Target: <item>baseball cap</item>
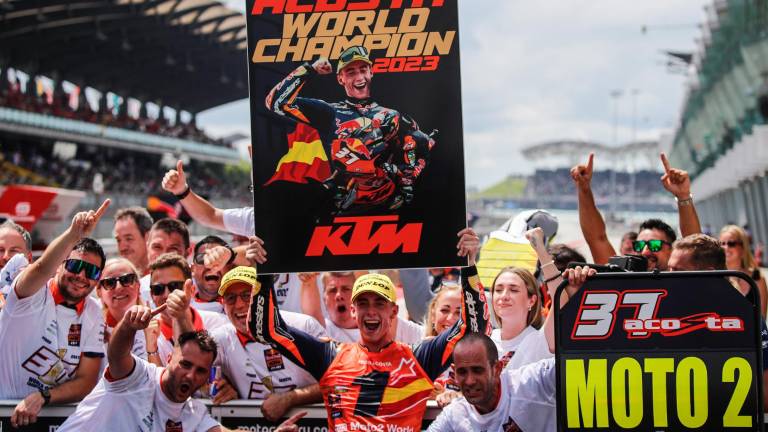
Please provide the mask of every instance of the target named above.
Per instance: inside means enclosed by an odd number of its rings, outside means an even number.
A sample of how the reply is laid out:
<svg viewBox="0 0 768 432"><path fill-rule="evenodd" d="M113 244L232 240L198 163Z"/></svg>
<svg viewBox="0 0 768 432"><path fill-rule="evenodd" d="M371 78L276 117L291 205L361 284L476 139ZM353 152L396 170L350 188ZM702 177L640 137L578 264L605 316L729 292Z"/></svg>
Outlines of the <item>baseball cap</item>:
<svg viewBox="0 0 768 432"><path fill-rule="evenodd" d="M396 302L395 288L390 278L385 275L379 274L367 274L358 278L355 282L353 287L351 301L354 301L357 296L365 292L372 292L379 295L392 303Z"/></svg>
<svg viewBox="0 0 768 432"><path fill-rule="evenodd" d="M238 283L245 284L256 288L256 293L260 287L260 284L257 280L257 273L255 268L246 266L238 266L226 273L222 278L218 293L223 296L228 288Z"/></svg>
<svg viewBox="0 0 768 432"><path fill-rule="evenodd" d="M372 66L372 62L369 57L369 52L365 47L361 46L352 46L343 51L339 57L339 60L337 64L337 74L345 67L349 64L355 61L362 61Z"/></svg>

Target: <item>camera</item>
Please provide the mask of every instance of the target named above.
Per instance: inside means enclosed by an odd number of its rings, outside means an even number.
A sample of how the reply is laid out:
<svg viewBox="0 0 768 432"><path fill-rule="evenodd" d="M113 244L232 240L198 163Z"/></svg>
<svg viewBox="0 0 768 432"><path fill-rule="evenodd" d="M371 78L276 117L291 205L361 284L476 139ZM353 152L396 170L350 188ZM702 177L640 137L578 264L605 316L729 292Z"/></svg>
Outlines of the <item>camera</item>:
<svg viewBox="0 0 768 432"><path fill-rule="evenodd" d="M614 256L609 258L607 265L608 269L605 271L612 272L645 272L648 268L648 261L644 256L638 255L625 255L621 256Z"/></svg>

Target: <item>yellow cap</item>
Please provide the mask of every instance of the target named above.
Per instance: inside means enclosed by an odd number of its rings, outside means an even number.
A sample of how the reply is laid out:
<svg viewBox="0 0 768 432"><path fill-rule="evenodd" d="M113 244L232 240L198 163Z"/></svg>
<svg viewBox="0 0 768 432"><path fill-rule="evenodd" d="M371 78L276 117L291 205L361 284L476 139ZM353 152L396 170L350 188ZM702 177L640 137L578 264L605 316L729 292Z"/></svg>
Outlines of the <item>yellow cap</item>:
<svg viewBox="0 0 768 432"><path fill-rule="evenodd" d="M357 296L365 292L373 292L383 297L389 301L395 303L396 301L395 287L390 278L385 275L372 273L361 276L354 283L351 300L354 301Z"/></svg>
<svg viewBox="0 0 768 432"><path fill-rule="evenodd" d="M218 293L223 296L229 287L239 283L245 284L253 287L253 293L257 293L260 288L260 284L257 280L257 273L255 268L246 266L239 266L227 272L223 277Z"/></svg>

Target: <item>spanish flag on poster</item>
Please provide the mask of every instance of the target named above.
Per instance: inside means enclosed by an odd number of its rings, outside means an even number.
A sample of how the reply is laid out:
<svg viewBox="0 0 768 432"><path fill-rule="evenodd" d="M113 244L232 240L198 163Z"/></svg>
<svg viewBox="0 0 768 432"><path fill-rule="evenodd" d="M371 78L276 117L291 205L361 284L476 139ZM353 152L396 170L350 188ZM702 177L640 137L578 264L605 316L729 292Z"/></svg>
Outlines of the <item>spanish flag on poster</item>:
<svg viewBox="0 0 768 432"><path fill-rule="evenodd" d="M317 130L303 123L297 123L294 131L288 134L288 141L289 151L279 160L274 174L264 185L268 185L277 180L307 184L309 179L321 182L327 179L330 175L330 168L327 155L324 150Z"/></svg>
<svg viewBox="0 0 768 432"><path fill-rule="evenodd" d="M533 273L536 269L537 257L528 240L524 237L518 237L513 235L506 231L492 231L488 240L481 249L480 254L480 260L477 264L478 274L484 287L491 287L494 279L501 269L508 266L525 268Z"/></svg>

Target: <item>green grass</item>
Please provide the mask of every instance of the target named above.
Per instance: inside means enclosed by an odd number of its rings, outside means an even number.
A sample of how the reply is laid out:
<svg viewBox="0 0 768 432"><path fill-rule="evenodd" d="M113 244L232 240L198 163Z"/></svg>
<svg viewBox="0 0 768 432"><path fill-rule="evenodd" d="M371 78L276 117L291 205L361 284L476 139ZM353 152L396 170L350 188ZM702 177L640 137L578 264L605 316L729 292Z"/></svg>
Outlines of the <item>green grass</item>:
<svg viewBox="0 0 768 432"><path fill-rule="evenodd" d="M470 196L470 198L497 198L501 199L508 198L522 198L527 183L527 179L522 177L515 177L511 176L488 188Z"/></svg>

